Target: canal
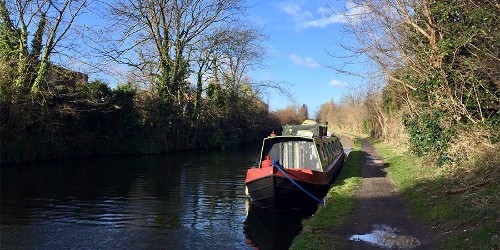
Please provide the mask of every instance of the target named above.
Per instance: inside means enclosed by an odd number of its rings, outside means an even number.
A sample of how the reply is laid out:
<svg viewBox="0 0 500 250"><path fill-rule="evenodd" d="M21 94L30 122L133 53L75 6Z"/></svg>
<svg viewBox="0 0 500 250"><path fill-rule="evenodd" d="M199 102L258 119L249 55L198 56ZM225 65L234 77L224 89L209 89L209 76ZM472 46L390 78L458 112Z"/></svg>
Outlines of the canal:
<svg viewBox="0 0 500 250"><path fill-rule="evenodd" d="M1 249L107 249L111 248L150 249L286 249L301 229L300 219L310 214L275 215L249 208L244 192L244 181L247 168L256 162L261 145L256 144L229 151L202 153L191 152L159 156L131 156L73 159L1 166L1 208L0 227Z"/></svg>

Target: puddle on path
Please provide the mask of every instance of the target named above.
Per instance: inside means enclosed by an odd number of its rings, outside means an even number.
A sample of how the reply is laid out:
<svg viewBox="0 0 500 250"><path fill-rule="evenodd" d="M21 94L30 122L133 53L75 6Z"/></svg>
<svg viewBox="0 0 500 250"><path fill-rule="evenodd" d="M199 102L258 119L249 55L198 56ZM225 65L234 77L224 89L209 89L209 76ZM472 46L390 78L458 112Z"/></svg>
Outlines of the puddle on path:
<svg viewBox="0 0 500 250"><path fill-rule="evenodd" d="M389 248L394 248L407 249L416 247L420 245L420 241L413 237L399 234L399 230L386 225L378 224L374 224L373 228L371 233L367 234L352 235L348 240L357 241L362 241L381 247L391 249Z"/></svg>

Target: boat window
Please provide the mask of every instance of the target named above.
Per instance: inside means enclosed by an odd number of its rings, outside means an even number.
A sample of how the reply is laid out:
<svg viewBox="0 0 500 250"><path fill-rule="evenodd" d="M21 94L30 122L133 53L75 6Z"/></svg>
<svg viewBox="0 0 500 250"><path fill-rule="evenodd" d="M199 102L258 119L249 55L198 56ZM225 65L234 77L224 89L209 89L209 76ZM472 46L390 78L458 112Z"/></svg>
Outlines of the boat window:
<svg viewBox="0 0 500 250"><path fill-rule="evenodd" d="M324 165L326 161L327 155L325 151L324 144L317 144L318 148L318 150L320 153L320 159L323 165Z"/></svg>
<svg viewBox="0 0 500 250"><path fill-rule="evenodd" d="M315 144L311 141L305 141L292 140L288 141L269 142L273 145L267 145L264 150L264 155L269 155L272 160L278 159L281 164L284 168L303 169L309 169L318 171L322 171L322 170L318 155L315 148Z"/></svg>
<svg viewBox="0 0 500 250"><path fill-rule="evenodd" d="M328 165L330 154L329 155L327 149L326 144L323 144L322 148L324 157L323 159L323 163L325 166L329 166Z"/></svg>
<svg viewBox="0 0 500 250"><path fill-rule="evenodd" d="M328 148L330 155L334 155L334 153L335 151L333 147L333 143L331 142L328 143Z"/></svg>
<svg viewBox="0 0 500 250"><path fill-rule="evenodd" d="M316 144L316 146L320 159L324 158L323 153L321 150L321 145L320 144Z"/></svg>

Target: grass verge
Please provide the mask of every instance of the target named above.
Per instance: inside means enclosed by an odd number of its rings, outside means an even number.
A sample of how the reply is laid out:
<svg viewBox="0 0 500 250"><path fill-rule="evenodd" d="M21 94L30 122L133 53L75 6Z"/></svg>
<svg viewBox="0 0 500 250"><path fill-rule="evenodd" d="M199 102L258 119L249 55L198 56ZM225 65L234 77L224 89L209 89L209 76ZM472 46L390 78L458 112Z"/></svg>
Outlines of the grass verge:
<svg viewBox="0 0 500 250"><path fill-rule="evenodd" d="M319 208L317 212L310 218L303 221L303 230L294 240L290 248L291 249L342 249L342 245L334 245L341 242L338 237L334 232L336 227L341 226L347 219L350 212L354 209L356 200L355 194L360 186L362 179L361 175L362 159L363 156L359 140L355 140L355 145L353 150L349 155L346 161L343 169L340 175L326 196L327 201L327 205Z"/></svg>
<svg viewBox="0 0 500 250"><path fill-rule="evenodd" d="M386 169L398 192L400 192L405 202L416 218L428 224L434 229L434 244L436 249L500 249L500 241L499 237L500 225L499 211L500 191L499 179L493 177L498 175L498 166L483 167L479 165L469 169L445 167L428 166L420 159L406 153L402 154L397 152L393 147L383 143L375 142L374 145L389 166ZM464 174L465 170L470 171Z"/></svg>

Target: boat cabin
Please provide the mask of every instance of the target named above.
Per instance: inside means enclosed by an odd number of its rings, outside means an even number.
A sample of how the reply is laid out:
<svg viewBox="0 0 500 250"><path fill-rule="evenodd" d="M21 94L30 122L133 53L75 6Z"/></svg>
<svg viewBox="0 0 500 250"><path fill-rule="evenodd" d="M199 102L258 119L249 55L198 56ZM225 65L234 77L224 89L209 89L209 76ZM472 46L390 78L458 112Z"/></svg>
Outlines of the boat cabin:
<svg viewBox="0 0 500 250"><path fill-rule="evenodd" d="M306 125L288 125L283 127L283 136L272 136L265 138L262 149L260 158L261 162L269 156L271 160L278 160L283 167L289 169L308 169L321 172L327 171L332 167L335 160L342 152L342 147L337 136L326 136L326 126L317 124L308 124Z"/></svg>

